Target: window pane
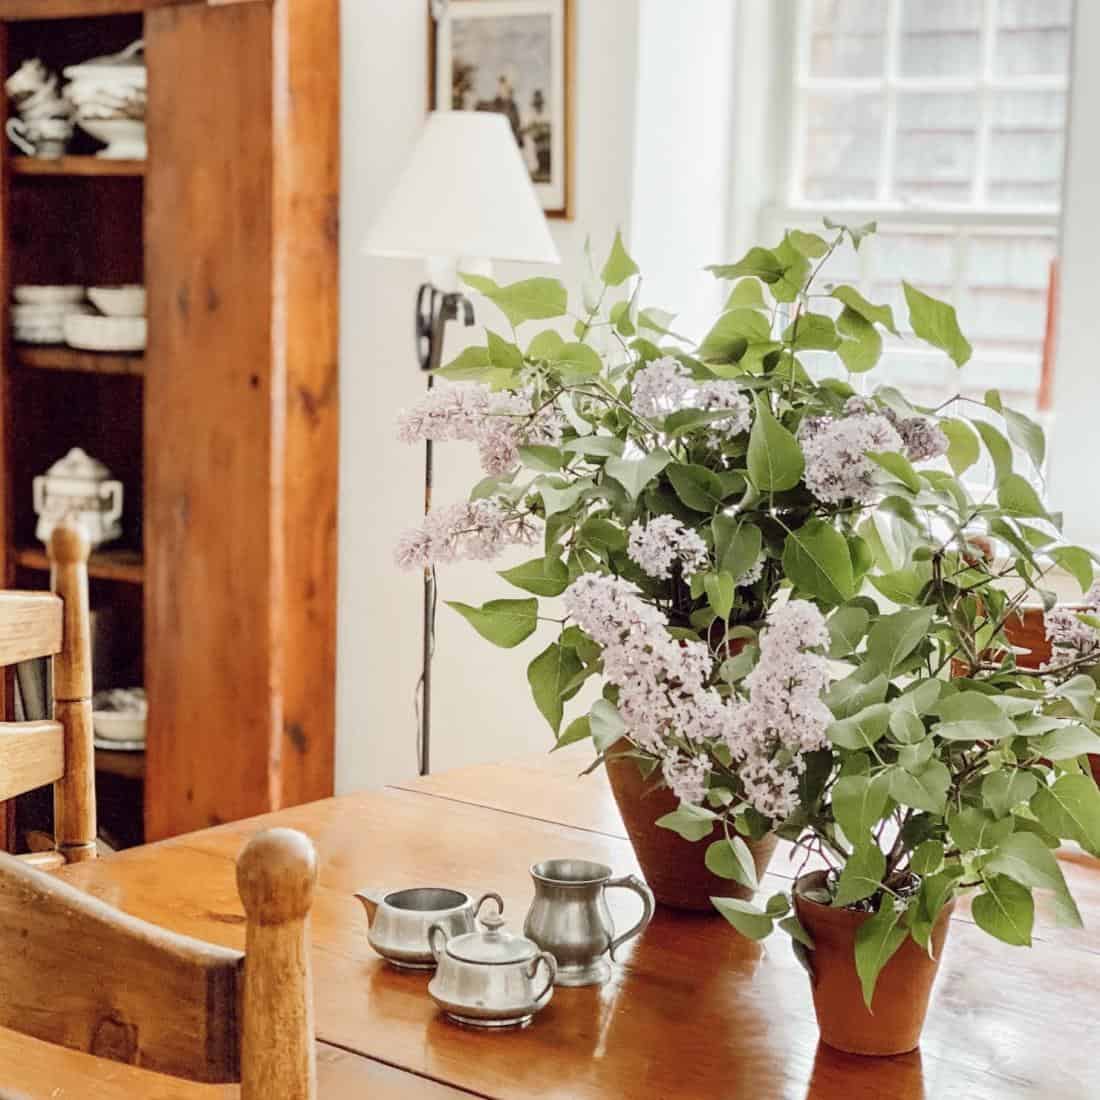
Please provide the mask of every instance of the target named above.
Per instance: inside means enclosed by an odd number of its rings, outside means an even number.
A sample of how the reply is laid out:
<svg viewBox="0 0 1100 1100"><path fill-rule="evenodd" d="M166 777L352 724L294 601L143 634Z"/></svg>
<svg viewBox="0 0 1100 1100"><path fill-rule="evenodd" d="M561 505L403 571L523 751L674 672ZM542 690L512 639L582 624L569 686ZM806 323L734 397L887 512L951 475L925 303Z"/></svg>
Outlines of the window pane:
<svg viewBox="0 0 1100 1100"><path fill-rule="evenodd" d="M975 158L977 129L979 117L978 100L972 95L920 93L900 93L897 102L897 129L894 170L895 198L917 198L941 202L964 203L970 200Z"/></svg>
<svg viewBox="0 0 1100 1100"><path fill-rule="evenodd" d="M811 10L810 71L814 77L868 77L882 75L885 46L885 5L876 0L814 0Z"/></svg>
<svg viewBox="0 0 1100 1100"><path fill-rule="evenodd" d="M875 197L879 173L882 133L882 106L878 95L814 94L807 98L807 132L805 149L803 194L808 198L831 199L866 199Z"/></svg>
<svg viewBox="0 0 1100 1100"><path fill-rule="evenodd" d="M988 192L990 203L1005 204L1058 206L1060 199L1063 158L1063 129L1065 113L1065 96L1057 92L1013 92L1000 94L994 102L990 138L988 181Z"/></svg>
<svg viewBox="0 0 1100 1100"><path fill-rule="evenodd" d="M1064 75L1068 70L1071 12L1071 0L1001 0L998 6L994 66L997 76L1030 75Z"/></svg>
<svg viewBox="0 0 1100 1100"><path fill-rule="evenodd" d="M982 5L976 2L960 2L956 0L903 0L899 60L900 72L905 76L976 76L981 66L980 24Z"/></svg>

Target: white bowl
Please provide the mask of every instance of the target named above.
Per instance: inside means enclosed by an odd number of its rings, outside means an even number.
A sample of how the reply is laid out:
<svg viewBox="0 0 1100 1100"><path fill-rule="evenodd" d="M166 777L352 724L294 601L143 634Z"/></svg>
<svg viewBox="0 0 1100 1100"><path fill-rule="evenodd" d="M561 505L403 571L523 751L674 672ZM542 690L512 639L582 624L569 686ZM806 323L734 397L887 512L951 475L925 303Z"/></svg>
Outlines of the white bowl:
<svg viewBox="0 0 1100 1100"><path fill-rule="evenodd" d="M146 291L142 285L124 285L111 287L89 287L87 293L88 298L103 314L113 317L144 317L146 312Z"/></svg>
<svg viewBox="0 0 1100 1100"><path fill-rule="evenodd" d="M24 284L13 287L13 297L15 302L27 305L57 305L81 302L85 296L85 288L77 285L38 285Z"/></svg>
<svg viewBox="0 0 1100 1100"><path fill-rule="evenodd" d="M105 159L121 159L144 160L147 154L146 125L144 121L129 119L97 119L79 118L78 125L93 137L108 146L96 155Z"/></svg>
<svg viewBox="0 0 1100 1100"><path fill-rule="evenodd" d="M146 730L146 715L139 712L107 711L93 710L93 727L95 736L101 740L124 742L136 742L145 740Z"/></svg>
<svg viewBox="0 0 1100 1100"><path fill-rule="evenodd" d="M117 352L134 352L145 350L147 337L147 323L145 318L72 315L67 315L64 322L64 334L66 343L75 348L86 350Z"/></svg>

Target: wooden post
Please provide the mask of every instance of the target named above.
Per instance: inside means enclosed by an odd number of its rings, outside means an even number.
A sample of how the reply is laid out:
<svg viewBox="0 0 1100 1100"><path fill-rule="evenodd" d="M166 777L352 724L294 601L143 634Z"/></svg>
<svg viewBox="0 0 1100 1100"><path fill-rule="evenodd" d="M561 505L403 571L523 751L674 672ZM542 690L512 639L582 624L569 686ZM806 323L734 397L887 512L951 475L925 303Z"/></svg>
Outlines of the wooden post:
<svg viewBox="0 0 1100 1100"><path fill-rule="evenodd" d="M280 828L261 833L249 842L237 862L237 885L247 918L241 1036L241 1100L316 1100L312 975L309 948L309 916L317 874L315 849L309 839L297 831Z"/></svg>
<svg viewBox="0 0 1100 1100"><path fill-rule="evenodd" d="M51 588L63 600L63 634L61 651L53 660L53 717L62 725L64 733L64 773L54 787L54 831L57 848L68 863L95 859L97 826L96 816L92 706L92 673L87 562L90 552L89 539L76 521L64 519L55 527L50 538Z"/></svg>

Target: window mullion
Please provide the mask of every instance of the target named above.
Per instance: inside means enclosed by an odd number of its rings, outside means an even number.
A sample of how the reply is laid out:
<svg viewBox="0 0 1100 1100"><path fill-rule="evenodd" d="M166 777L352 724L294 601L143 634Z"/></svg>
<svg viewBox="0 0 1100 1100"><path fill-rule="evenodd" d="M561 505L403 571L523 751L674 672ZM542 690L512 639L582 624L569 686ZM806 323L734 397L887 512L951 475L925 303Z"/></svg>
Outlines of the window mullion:
<svg viewBox="0 0 1100 1100"><path fill-rule="evenodd" d="M811 0L799 0L796 7L795 52L793 68L796 78L792 99L790 124L788 136L789 147L788 174L785 193L792 198L804 198L805 149L808 137L807 85L810 77L810 39L812 32L812 23L810 7Z"/></svg>
<svg viewBox="0 0 1100 1100"><path fill-rule="evenodd" d="M994 73L995 30L998 0L984 0L981 30L981 68L978 95L979 113L976 139L972 188L972 203L978 209L988 202L989 165L994 97L993 87Z"/></svg>
<svg viewBox="0 0 1100 1100"><path fill-rule="evenodd" d="M888 202L893 196L894 163L897 133L897 82L899 73L900 37L900 0L888 0L886 23L884 70L884 95L881 152L877 195L880 202Z"/></svg>

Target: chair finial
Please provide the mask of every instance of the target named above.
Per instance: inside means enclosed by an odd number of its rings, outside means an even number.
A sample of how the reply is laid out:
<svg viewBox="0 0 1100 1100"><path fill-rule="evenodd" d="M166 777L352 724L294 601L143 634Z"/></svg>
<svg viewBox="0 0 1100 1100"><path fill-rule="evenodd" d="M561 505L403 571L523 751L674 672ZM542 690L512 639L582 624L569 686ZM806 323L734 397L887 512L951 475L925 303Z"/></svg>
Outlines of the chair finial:
<svg viewBox="0 0 1100 1100"><path fill-rule="evenodd" d="M67 515L56 523L51 532L49 543L49 556L52 561L60 565L71 565L86 562L90 555L90 541L83 527L74 515Z"/></svg>
<svg viewBox="0 0 1100 1100"><path fill-rule="evenodd" d="M276 925L306 918L310 910L317 873L317 858L312 842L302 833L292 829L276 828L264 832L251 839L237 861L237 878L238 888L247 916L261 925Z"/></svg>

